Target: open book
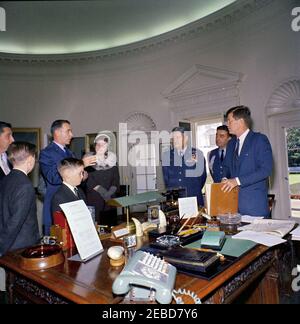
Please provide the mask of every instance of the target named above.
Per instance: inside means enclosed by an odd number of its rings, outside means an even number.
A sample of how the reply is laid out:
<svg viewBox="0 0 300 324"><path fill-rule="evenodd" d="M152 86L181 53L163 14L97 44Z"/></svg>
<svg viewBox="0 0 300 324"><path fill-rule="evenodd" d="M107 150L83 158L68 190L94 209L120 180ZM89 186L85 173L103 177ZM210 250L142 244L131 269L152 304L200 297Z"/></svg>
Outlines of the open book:
<svg viewBox="0 0 300 324"><path fill-rule="evenodd" d="M275 235L281 238L283 237L292 231L295 225L295 222L293 221L271 220L267 219L255 219L253 223L239 228L239 230L244 231L251 231L263 233L273 235Z"/></svg>

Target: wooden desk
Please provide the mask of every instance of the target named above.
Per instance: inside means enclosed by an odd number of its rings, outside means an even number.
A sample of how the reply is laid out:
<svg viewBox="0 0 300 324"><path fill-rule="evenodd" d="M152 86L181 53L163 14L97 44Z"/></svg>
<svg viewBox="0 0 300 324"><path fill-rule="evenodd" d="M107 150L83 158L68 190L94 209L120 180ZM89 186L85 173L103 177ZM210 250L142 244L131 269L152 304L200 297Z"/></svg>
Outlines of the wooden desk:
<svg viewBox="0 0 300 324"><path fill-rule="evenodd" d="M114 280L123 268L111 268L106 252L107 248L114 243L104 241L105 252L85 264L67 261L62 265L42 271L25 271L19 268L19 253L11 253L0 259L0 266L5 268L7 272L7 284L10 303L52 303L111 304L119 302L121 298L116 298L112 294L111 288ZM177 274L176 289L181 288L189 289L197 293L204 303L230 303L236 301L240 301L252 303L279 303L278 283L279 273L276 260L278 259L278 249L269 249L262 246L258 246L236 263L212 280L207 281L181 274ZM244 294L246 298L241 299Z"/></svg>

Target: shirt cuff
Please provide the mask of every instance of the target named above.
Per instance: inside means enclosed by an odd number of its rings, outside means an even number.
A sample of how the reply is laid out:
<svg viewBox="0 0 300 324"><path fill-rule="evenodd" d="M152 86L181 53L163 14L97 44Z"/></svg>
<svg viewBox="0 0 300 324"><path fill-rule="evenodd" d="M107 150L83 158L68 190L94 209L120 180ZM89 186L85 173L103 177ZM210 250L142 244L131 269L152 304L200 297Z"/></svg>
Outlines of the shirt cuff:
<svg viewBox="0 0 300 324"><path fill-rule="evenodd" d="M235 179L238 184L238 186L242 186L241 185L240 181L238 177L235 178Z"/></svg>

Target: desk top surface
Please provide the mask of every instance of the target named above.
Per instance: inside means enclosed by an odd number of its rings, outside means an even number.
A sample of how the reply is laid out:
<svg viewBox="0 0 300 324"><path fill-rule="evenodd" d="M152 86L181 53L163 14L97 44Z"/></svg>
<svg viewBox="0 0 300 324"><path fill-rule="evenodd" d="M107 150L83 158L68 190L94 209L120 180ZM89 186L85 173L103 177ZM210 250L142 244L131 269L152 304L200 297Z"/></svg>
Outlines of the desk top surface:
<svg viewBox="0 0 300 324"><path fill-rule="evenodd" d="M23 270L19 267L20 253L16 252L8 254L0 259L0 265L21 275L47 288L70 301L75 303L104 304L111 304L120 302L120 298L116 298L112 293L112 286L113 282L122 270L123 267L116 268L111 266L107 254L107 248L113 245L118 245L108 240L102 241L104 248L104 252L86 263L82 263L65 260L64 264L41 271L29 271ZM217 289L256 259L266 252L268 248L261 246L257 246L235 263L213 279L209 281L178 273L176 279L175 289L183 288L193 290L202 299L210 295L213 291ZM138 245L142 245L146 242L140 241Z"/></svg>

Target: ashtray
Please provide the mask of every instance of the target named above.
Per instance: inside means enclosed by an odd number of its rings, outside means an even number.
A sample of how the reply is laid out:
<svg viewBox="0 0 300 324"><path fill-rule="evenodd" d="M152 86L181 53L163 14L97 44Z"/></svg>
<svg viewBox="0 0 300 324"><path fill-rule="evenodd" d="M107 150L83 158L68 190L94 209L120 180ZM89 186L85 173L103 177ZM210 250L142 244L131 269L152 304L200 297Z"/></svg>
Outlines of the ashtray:
<svg viewBox="0 0 300 324"><path fill-rule="evenodd" d="M228 235L232 235L237 234L238 230L238 227L241 222L241 215L239 214L225 214L223 215L219 215L220 225L220 230L225 232Z"/></svg>
<svg viewBox="0 0 300 324"><path fill-rule="evenodd" d="M162 246L167 247L171 247L175 246L180 245L180 241L179 237L172 235L164 235L160 237L159 236L156 240L156 243Z"/></svg>
<svg viewBox="0 0 300 324"><path fill-rule="evenodd" d="M58 245L52 245L43 244L25 249L21 254L20 267L25 270L41 270L56 266L64 262L64 256L61 247Z"/></svg>
<svg viewBox="0 0 300 324"><path fill-rule="evenodd" d="M237 224L237 225L241 223L241 215L239 214L232 214L228 213L230 214L226 214L220 215L218 217L219 219L221 224L229 225L233 225Z"/></svg>

